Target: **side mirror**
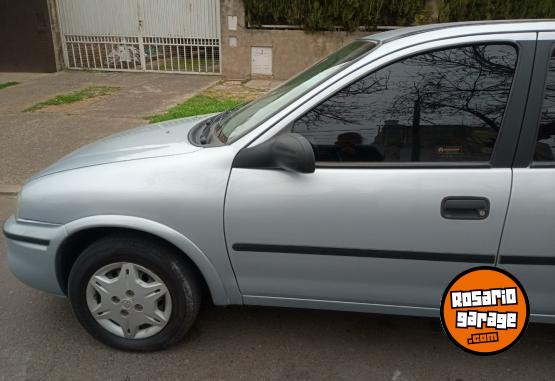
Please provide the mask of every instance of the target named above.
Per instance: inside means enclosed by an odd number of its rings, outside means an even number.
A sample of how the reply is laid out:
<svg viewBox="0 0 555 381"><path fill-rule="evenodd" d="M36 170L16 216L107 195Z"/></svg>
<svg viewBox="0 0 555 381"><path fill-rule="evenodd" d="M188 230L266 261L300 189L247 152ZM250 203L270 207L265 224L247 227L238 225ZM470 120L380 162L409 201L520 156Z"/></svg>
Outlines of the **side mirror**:
<svg viewBox="0 0 555 381"><path fill-rule="evenodd" d="M300 134L292 133L288 133L275 138L271 147L271 154L277 167L287 170L305 173L313 173L315 170L315 156L310 142Z"/></svg>
<svg viewBox="0 0 555 381"><path fill-rule="evenodd" d="M304 173L313 173L315 170L315 156L310 142L300 134L292 133L286 133L273 138L257 146L244 149L237 154L233 163L233 167L240 168L281 168L286 170Z"/></svg>

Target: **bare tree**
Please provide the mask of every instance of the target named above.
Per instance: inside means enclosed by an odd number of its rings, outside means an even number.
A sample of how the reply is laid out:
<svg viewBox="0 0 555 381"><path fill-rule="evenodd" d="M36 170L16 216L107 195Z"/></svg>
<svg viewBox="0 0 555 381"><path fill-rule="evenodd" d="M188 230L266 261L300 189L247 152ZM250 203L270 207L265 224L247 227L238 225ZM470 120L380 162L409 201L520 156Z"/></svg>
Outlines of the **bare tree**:
<svg viewBox="0 0 555 381"><path fill-rule="evenodd" d="M408 90L397 97L391 105L390 112L394 115L406 115L409 109L415 109L415 101L419 102L418 108L422 118L427 114L440 113L444 116L440 121L450 116L471 116L480 120L486 125L498 132L510 91L515 68L515 56L497 56L488 54L488 45L483 45L444 50L425 54L413 57L403 61L404 65L415 68L415 74L408 77L411 82L398 84ZM434 124L433 118L429 123Z"/></svg>
<svg viewBox="0 0 555 381"><path fill-rule="evenodd" d="M345 132L349 130L358 131L364 128L376 130L388 120L398 120L400 126L409 128L412 146L411 160L419 161L421 147L420 136L423 125L460 126L464 128L486 127L492 132L493 140L500 127L510 91L516 63L516 56L514 48L508 45L477 45L449 49L421 54L395 63L373 73L347 87L309 112L295 123L295 129L307 131L314 130Z"/></svg>
<svg viewBox="0 0 555 381"><path fill-rule="evenodd" d="M381 73L377 72L372 74L340 91L334 96L313 109L302 117L295 123L295 127L308 130L314 128L318 128L319 122L325 122L328 120L334 120L346 124L355 124L359 122L361 118L361 112L366 111L360 108L360 104L353 102L353 97L362 95L366 96L382 92L388 88L388 84L390 72Z"/></svg>

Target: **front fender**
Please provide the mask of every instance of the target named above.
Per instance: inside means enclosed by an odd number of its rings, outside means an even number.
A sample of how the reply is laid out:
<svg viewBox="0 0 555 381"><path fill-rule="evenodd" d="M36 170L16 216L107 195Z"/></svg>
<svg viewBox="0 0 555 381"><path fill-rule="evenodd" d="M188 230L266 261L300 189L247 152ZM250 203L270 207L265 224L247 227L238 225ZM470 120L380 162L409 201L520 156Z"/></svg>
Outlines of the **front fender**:
<svg viewBox="0 0 555 381"><path fill-rule="evenodd" d="M122 228L135 230L145 232L156 236L172 244L178 248L193 261L200 271L208 286L214 303L218 305L238 304L242 304L242 299L238 290L234 286L236 282L227 282L230 283L227 288L210 259L202 252L198 246L182 234L167 226L154 221L138 217L118 215L99 215L82 218L68 223L65 226L68 238L78 232L94 228Z"/></svg>

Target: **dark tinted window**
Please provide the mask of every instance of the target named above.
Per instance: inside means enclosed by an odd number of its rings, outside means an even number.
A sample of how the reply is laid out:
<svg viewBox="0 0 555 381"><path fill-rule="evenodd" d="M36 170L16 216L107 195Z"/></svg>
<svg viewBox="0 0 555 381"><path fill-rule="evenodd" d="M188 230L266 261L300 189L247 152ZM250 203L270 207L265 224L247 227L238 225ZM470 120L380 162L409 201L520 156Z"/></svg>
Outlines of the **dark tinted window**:
<svg viewBox="0 0 555 381"><path fill-rule="evenodd" d="M221 122L216 130L215 134L221 142L230 144L259 126L261 122L303 95L309 90L358 60L376 47L376 43L372 41L358 40L345 46L307 69L264 96L246 105L230 115Z"/></svg>
<svg viewBox="0 0 555 381"><path fill-rule="evenodd" d="M546 81L546 85L544 99L542 107L540 123L535 152L534 157L535 161L555 161L555 50L552 54L549 64L549 69Z"/></svg>
<svg viewBox="0 0 555 381"><path fill-rule="evenodd" d="M378 70L344 89L303 116L294 123L293 131L303 135L313 144L317 161L340 162L416 162L489 161L499 131L509 95L516 65L517 55L516 49L510 45L476 45L429 52L408 58Z"/></svg>

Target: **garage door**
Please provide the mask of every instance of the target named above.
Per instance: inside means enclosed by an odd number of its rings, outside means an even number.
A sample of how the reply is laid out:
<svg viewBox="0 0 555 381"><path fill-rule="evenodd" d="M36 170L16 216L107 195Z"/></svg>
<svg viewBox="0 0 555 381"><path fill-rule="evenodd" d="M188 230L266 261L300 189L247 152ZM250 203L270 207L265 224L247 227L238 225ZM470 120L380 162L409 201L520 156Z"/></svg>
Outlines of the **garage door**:
<svg viewBox="0 0 555 381"><path fill-rule="evenodd" d="M57 0L63 43L64 56L66 67L73 69L164 72L179 73L219 74L221 70L220 59L220 31L219 0Z"/></svg>

